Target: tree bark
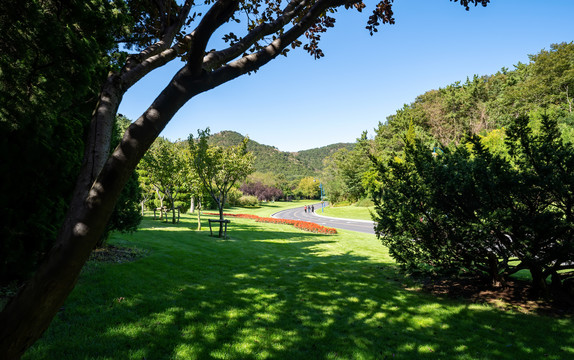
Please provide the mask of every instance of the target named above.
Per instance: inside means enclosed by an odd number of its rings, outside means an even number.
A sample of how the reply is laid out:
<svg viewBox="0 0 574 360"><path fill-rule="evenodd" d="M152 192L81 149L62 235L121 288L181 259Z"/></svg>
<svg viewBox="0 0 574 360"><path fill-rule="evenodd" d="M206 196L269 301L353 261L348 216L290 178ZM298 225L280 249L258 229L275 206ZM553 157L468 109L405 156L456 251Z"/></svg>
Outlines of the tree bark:
<svg viewBox="0 0 574 360"><path fill-rule="evenodd" d="M126 65L123 77L110 76L102 92L102 96L91 126L85 161L67 214L57 239L34 275L9 302L0 314L0 357L7 360L18 359L45 331L75 285L80 271L103 232L123 187L145 153L162 130L180 108L192 97L259 68L276 57L289 45L306 31L326 9L343 5L347 1L337 0L333 1L319 0L302 16L300 21L260 51L244 57L208 73L201 68L207 42L213 32L230 18L238 2L221 0L205 16L197 29L199 33L190 41L195 53L190 55L187 65L183 67L140 118L129 127L120 143L111 156L107 156L109 147L108 132L111 128L120 101L125 91L147 73L165 63L166 57L159 53L157 61L151 61L153 56L145 59L146 64L136 62L132 70L130 62Z"/></svg>
<svg viewBox="0 0 574 360"><path fill-rule="evenodd" d="M186 101L197 93L191 87L183 91L178 84L185 81L187 74L184 67L145 113L129 127L120 144L111 155L86 195L82 196L81 186L76 192L58 238L35 274L8 303L0 314L0 353L3 359L19 359L28 347L32 345L45 331L75 285L80 271L103 232L121 191L140 159L175 113ZM80 177L84 183L93 175L92 166L84 166ZM96 142L92 148L97 148L102 145Z"/></svg>

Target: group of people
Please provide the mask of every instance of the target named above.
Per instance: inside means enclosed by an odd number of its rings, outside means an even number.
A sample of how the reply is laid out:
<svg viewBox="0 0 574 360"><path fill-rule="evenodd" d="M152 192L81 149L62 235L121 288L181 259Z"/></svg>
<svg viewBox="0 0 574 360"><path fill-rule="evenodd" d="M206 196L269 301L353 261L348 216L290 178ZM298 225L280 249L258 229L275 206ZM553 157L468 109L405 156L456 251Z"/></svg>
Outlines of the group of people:
<svg viewBox="0 0 574 360"><path fill-rule="evenodd" d="M314 211L314 205L308 205L310 206L305 205L304 208L305 213L307 213L309 211L311 213L315 212Z"/></svg>

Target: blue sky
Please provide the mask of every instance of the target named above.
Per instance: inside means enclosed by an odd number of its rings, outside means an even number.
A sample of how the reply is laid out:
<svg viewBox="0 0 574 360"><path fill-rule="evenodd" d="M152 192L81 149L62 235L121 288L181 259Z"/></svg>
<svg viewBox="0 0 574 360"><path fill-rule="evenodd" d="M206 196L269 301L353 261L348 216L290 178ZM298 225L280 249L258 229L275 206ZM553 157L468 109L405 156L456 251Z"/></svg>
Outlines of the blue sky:
<svg viewBox="0 0 574 360"><path fill-rule="evenodd" d="M321 46L326 56L316 61L301 49L291 52L289 56L277 58L254 74L239 78L192 99L179 111L161 135L171 140L184 139L207 126L214 133L224 130L236 131L260 143L277 147L281 151L305 150L340 142L353 142L366 130L371 138L378 124L426 91L439 88L474 75L494 74L503 67L511 68L519 62L528 62L528 54L535 54L554 43L574 41L574 0L492 0L488 7L472 7L467 13L461 5L446 0L395 0L394 7L396 24L382 26L377 34L370 36L365 27L369 12L341 11L335 15L337 22L335 27L323 35ZM176 61L151 74L129 90L118 111L134 121L140 116L181 66L182 62ZM372 8L374 2L367 1L367 9Z"/></svg>

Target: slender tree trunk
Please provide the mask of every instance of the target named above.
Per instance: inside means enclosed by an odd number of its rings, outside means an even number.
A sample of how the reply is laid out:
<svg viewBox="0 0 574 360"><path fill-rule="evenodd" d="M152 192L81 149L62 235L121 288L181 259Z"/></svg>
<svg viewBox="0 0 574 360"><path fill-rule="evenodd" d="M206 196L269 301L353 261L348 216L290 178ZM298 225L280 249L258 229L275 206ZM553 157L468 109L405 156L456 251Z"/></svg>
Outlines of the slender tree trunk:
<svg viewBox="0 0 574 360"><path fill-rule="evenodd" d="M219 226L218 237L221 238L223 233L222 225L223 215L223 207L222 203L219 198L219 200L217 202L218 209L219 215L219 220L222 220L219 222Z"/></svg>
<svg viewBox="0 0 574 360"><path fill-rule="evenodd" d="M190 199L190 205L189 212L192 213L195 211L194 196L191 196Z"/></svg>
<svg viewBox="0 0 574 360"><path fill-rule="evenodd" d="M145 196L140 203L141 205L141 213L142 217L144 216L145 208L145 203L149 198L151 196Z"/></svg>
<svg viewBox="0 0 574 360"><path fill-rule="evenodd" d="M171 197L172 211L172 223L176 223L175 217L175 213L176 209L174 199L178 197L177 196L179 192L179 188L178 187ZM179 223L179 207L178 210L178 218L177 222Z"/></svg>
<svg viewBox="0 0 574 360"><path fill-rule="evenodd" d="M160 221L163 220L163 200L165 195L163 196L160 195L160 192L158 187L155 187L156 191L156 194L160 202L160 217L159 219Z"/></svg>
<svg viewBox="0 0 574 360"><path fill-rule="evenodd" d="M198 204L197 208L198 212L198 225L197 230L200 231L201 231L201 213L202 205L201 196L198 200Z"/></svg>
<svg viewBox="0 0 574 360"><path fill-rule="evenodd" d="M175 218L175 206L173 198L171 191L169 191L168 194L171 205L172 215L172 223L174 224L176 223ZM166 221L167 223L167 218Z"/></svg>
<svg viewBox="0 0 574 360"><path fill-rule="evenodd" d="M497 257L493 254L489 254L488 256L489 268L490 275L493 286L500 286L501 284L501 278L499 272L498 265L498 261Z"/></svg>

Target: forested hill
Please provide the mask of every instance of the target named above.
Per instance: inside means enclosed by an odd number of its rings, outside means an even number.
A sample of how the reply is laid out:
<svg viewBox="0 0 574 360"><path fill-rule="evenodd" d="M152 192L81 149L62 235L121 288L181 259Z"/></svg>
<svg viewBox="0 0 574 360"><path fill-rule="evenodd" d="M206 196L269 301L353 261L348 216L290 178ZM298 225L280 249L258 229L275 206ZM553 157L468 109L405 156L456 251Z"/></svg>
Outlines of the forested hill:
<svg viewBox="0 0 574 360"><path fill-rule="evenodd" d="M256 171L267 173L282 174L288 179L293 179L299 177L316 175L324 169L323 160L336 151L342 148L352 149L355 145L351 143L339 143L313 149L296 152L283 152L272 146L264 145L250 139L248 143L248 151L253 152L256 157L255 162ZM239 144L244 138L244 136L234 131L223 131L210 136L210 143L221 146L231 146Z"/></svg>

